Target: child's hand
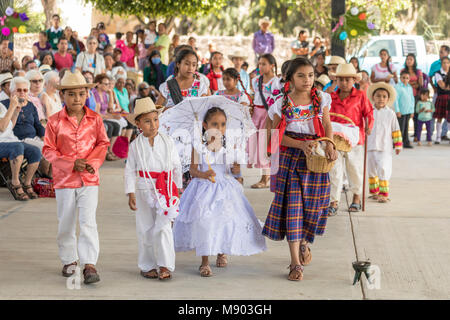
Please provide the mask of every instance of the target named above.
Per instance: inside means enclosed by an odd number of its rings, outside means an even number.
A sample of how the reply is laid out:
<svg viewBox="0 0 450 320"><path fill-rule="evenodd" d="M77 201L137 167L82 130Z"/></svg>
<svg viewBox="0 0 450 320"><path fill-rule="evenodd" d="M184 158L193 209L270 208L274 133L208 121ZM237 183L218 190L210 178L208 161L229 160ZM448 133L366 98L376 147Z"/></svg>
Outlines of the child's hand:
<svg viewBox="0 0 450 320"><path fill-rule="evenodd" d="M396 155L399 155L401 151L401 149L395 149Z"/></svg>
<svg viewBox="0 0 450 320"><path fill-rule="evenodd" d="M233 163L233 165L231 169L231 172L236 175L240 173L240 165L237 163Z"/></svg>
<svg viewBox="0 0 450 320"><path fill-rule="evenodd" d="M333 161L337 159L337 152L332 144L327 142L326 149L325 148L325 153L329 161Z"/></svg>
<svg viewBox="0 0 450 320"><path fill-rule="evenodd" d="M215 181L214 182L214 177L216 176L215 172L213 170L209 170L205 172L204 171L204 175L205 179L209 180L214 183Z"/></svg>
<svg viewBox="0 0 450 320"><path fill-rule="evenodd" d="M74 166L73 170L77 171L82 172L86 169L86 159L77 159L74 164Z"/></svg>
<svg viewBox="0 0 450 320"><path fill-rule="evenodd" d="M90 164L86 163L86 169L89 173L94 174L95 174L95 170Z"/></svg>
<svg viewBox="0 0 450 320"><path fill-rule="evenodd" d="M137 210L136 203L136 198L134 193L130 193L128 194L129 198L129 206L131 210L135 211Z"/></svg>
<svg viewBox="0 0 450 320"><path fill-rule="evenodd" d="M419 113L421 113L425 111L425 108L421 108L419 111Z"/></svg>

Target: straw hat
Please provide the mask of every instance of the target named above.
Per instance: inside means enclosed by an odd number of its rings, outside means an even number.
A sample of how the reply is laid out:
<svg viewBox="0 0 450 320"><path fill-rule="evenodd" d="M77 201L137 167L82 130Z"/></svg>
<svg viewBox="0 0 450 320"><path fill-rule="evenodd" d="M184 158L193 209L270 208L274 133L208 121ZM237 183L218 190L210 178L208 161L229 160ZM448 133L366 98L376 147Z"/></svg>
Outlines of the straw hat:
<svg viewBox="0 0 450 320"><path fill-rule="evenodd" d="M7 72L7 73L0 74L0 85L2 85L6 83L11 81L13 79L13 75L11 73Z"/></svg>
<svg viewBox="0 0 450 320"><path fill-rule="evenodd" d="M90 84L86 83L86 81L84 77L78 69L74 72L69 71L71 70L67 70L64 74L63 78L61 79L60 84L55 87L59 90L66 89L88 88L92 88L96 85L94 84Z"/></svg>
<svg viewBox="0 0 450 320"><path fill-rule="evenodd" d="M327 75L326 74L322 74L319 78L314 81L318 82L324 86L325 86L331 81Z"/></svg>
<svg viewBox="0 0 450 320"><path fill-rule="evenodd" d="M357 81L361 80L362 76L361 73L357 73L355 68L354 68L353 64L349 63L344 63L346 64L339 64L337 67L336 73L330 73L330 75L338 77L354 77L356 80Z"/></svg>
<svg viewBox="0 0 450 320"><path fill-rule="evenodd" d="M345 59L339 56L331 56L330 60L327 65L338 64L336 65L345 64L347 63Z"/></svg>
<svg viewBox="0 0 450 320"><path fill-rule="evenodd" d="M137 99L135 104L134 113L127 115L126 119L127 118L129 122L135 125L135 119L140 115L156 111L159 116L162 112L164 108L163 106L155 106L155 105L150 97L144 97L146 98Z"/></svg>
<svg viewBox="0 0 450 320"><path fill-rule="evenodd" d="M51 67L49 65L45 64L41 65L39 68L39 72L41 72L41 74L45 74L47 72L52 71Z"/></svg>
<svg viewBox="0 0 450 320"><path fill-rule="evenodd" d="M270 17L265 16L267 17L264 17L260 19L258 24L259 24L260 27L263 23L268 23L270 28L271 24L271 22L269 18Z"/></svg>
<svg viewBox="0 0 450 320"><path fill-rule="evenodd" d="M387 105L391 107L394 105L396 98L396 92L395 88L391 85L387 83L383 82L379 82L369 86L367 91L367 95L371 103L374 104L373 97L374 94L377 89L383 89L389 92L389 99L387 103Z"/></svg>
<svg viewBox="0 0 450 320"><path fill-rule="evenodd" d="M243 58L241 59L246 60L248 56L241 50L237 51L234 51L232 54L228 55L228 57L231 61L234 58Z"/></svg>

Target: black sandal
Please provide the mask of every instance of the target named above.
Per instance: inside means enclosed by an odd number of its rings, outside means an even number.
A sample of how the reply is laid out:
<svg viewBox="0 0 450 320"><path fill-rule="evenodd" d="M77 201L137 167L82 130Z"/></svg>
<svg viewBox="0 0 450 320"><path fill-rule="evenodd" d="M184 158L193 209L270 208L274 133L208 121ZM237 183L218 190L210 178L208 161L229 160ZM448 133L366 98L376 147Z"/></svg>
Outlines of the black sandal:
<svg viewBox="0 0 450 320"><path fill-rule="evenodd" d="M17 186L13 185L11 181L8 181L7 186L8 184L8 188L11 192L15 200L20 201L28 201L29 199L28 195L24 192L20 193L17 190L22 188L23 191L22 185L20 184Z"/></svg>
<svg viewBox="0 0 450 320"><path fill-rule="evenodd" d="M359 212L361 209L361 203L352 203L349 208L348 211L351 212ZM351 210L352 209L354 210Z"/></svg>
<svg viewBox="0 0 450 320"><path fill-rule="evenodd" d="M23 189L30 199L35 199L39 198L39 195L35 192L34 191L32 186L30 185L23 185ZM32 191L29 191L30 190Z"/></svg>

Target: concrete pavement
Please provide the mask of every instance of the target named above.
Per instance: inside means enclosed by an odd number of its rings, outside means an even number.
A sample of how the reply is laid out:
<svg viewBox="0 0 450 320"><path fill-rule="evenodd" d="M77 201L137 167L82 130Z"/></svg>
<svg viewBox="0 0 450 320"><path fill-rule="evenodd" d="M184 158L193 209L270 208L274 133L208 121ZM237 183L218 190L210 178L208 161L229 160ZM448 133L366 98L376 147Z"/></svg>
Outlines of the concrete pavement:
<svg viewBox="0 0 450 320"><path fill-rule="evenodd" d="M289 253L287 243L267 240L268 250L261 254L248 257L230 257L228 267L224 269L214 268L215 257L210 257L214 274L212 278L201 278L198 273L200 258L193 252L177 254L176 269L173 280L166 282L141 278L137 265L137 246L134 214L128 209L127 199L123 193L123 161L107 162L101 169L100 197L97 218L100 240L100 257L97 265L101 280L98 284L87 286L82 283L80 289L68 290L65 279L60 275L61 265L57 254L56 235L57 225L55 199L39 199L23 203L14 201L6 188L0 189L0 299L234 299L450 299L450 248L448 244L450 225L450 211L447 203L450 173L450 145L444 145L430 147L417 147L413 150L404 150L402 154L394 157L394 168L391 183L391 203L379 204L368 200L365 213L349 215L346 211L345 197L343 193L339 215L329 218L325 236L317 237L312 249L313 261L305 269L304 280L300 282L286 281ZM259 218L264 221L273 196L268 190L253 190L248 187L257 180L258 170L244 169L245 191ZM352 287L354 273L351 264L357 257L361 259L370 259L381 271L380 289L370 290L365 281Z"/></svg>

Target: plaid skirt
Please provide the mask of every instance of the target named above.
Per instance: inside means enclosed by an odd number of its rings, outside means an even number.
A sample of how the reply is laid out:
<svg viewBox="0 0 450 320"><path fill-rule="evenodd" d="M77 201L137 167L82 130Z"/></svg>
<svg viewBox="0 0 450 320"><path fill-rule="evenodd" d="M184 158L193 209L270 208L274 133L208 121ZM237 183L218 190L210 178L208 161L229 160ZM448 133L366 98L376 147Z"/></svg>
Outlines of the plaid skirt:
<svg viewBox="0 0 450 320"><path fill-rule="evenodd" d="M441 119L443 118L447 118L447 110L450 99L450 95L446 94L442 94L437 96L435 103L435 111L433 115L433 118Z"/></svg>
<svg viewBox="0 0 450 320"><path fill-rule="evenodd" d="M262 234L273 240L283 240L286 235L287 241L299 241L304 239L310 243L313 243L315 235L322 235L325 231L327 219L327 209L329 205L330 195L330 182L328 173L314 173L307 170L306 159L305 154L300 149L294 148L288 148L280 152L279 168L276 179L275 192L275 196L268 214Z"/></svg>

